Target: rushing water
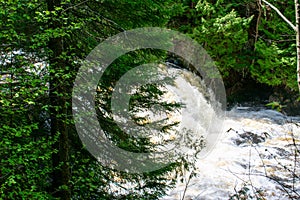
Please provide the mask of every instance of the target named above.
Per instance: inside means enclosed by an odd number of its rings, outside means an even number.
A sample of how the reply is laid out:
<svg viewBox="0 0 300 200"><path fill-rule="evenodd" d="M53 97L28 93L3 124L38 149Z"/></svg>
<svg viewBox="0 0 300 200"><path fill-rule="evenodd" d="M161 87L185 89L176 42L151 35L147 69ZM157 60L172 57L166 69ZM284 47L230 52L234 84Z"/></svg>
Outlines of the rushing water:
<svg viewBox="0 0 300 200"><path fill-rule="evenodd" d="M268 110L251 111L251 108L240 107L242 108L235 108L230 111L223 127L223 133L217 145L209 155L204 159L199 160L197 164L197 172L198 176L190 180L186 192L185 199L229 199L229 196L234 194L244 187L249 189L249 195L255 196L252 191L259 192L267 199L288 199L287 192L293 197L300 193L300 186L299 173L300 169L299 162L299 157L295 157L295 148L292 135L294 136L296 145L299 151L300 126L299 122L300 118L292 117L286 117L276 111ZM178 184L174 190L169 192L169 196L162 199L181 199L187 181ZM265 177L266 173L270 178ZM293 179L296 175L299 178Z"/></svg>
<svg viewBox="0 0 300 200"><path fill-rule="evenodd" d="M211 151L207 157L199 159L196 164L197 169L192 173L197 175L189 180L189 176L191 172L186 172L186 176L182 183L179 181L175 188L168 193L162 200L176 200L182 199L184 194L184 199L201 199L205 200L214 199L246 199L300 199L300 161L299 157L300 143L300 117L289 117L284 115L279 112L261 107L235 107L227 112L223 126L220 126L221 135L216 146ZM196 114L200 108L210 120L215 113L204 99L201 90L197 85L192 83L191 75L184 75L185 83L179 82L178 88L186 88L189 84L189 90L193 90L194 97L187 97L185 102L188 108L194 108L189 115L185 115L186 120L201 126L203 122L204 118L199 119ZM181 98L184 98L184 92L178 89L181 93ZM235 194L238 198L233 198Z"/></svg>
<svg viewBox="0 0 300 200"><path fill-rule="evenodd" d="M168 134L159 132L151 135L149 140L154 144L158 144L162 141L172 141L166 149L174 149L174 143L176 152L183 151L183 155L191 156L194 152L189 153L190 149L185 147L189 142L193 143L198 139L217 130L219 137L213 137L214 141L205 141L208 147L204 148L208 153L195 160L195 171L185 171L185 177L171 190L161 200L200 200L233 199L300 199L300 117L290 117L276 111L268 109L264 106L258 107L237 106L233 108L224 115L220 115L207 97L213 95L203 87L201 79L194 74L181 69L170 69L163 67L161 74L167 77L171 74L175 83L165 86L166 92L163 100L167 102L175 101L185 105L178 111L164 115L145 109L135 114L140 116L149 115L147 120L153 122L165 118L172 122L180 122L176 130ZM192 135L192 140L181 140L188 129ZM176 147L176 140L184 145ZM130 184L125 185L130 188ZM214 130L209 132L206 130Z"/></svg>

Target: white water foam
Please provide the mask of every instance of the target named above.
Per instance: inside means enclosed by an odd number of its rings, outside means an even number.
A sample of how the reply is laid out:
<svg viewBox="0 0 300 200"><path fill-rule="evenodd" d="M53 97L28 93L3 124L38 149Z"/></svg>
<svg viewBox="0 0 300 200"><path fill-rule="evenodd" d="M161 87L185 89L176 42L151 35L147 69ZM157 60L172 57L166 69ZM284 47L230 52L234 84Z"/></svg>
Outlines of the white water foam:
<svg viewBox="0 0 300 200"><path fill-rule="evenodd" d="M178 183L175 189L169 192L168 196L161 199L166 200L181 200L185 190L185 199L203 200L216 199L228 199L246 185L249 190L248 195L255 199L255 197L263 197L266 199L284 199L299 198L300 190L300 184L299 175L300 171L299 160L299 156L295 158L295 142L299 151L300 137L300 117L287 117L276 111L270 110L251 111L249 108L234 108L229 112L223 128L222 135L217 145L211 153L205 158L197 161L197 171L193 172L199 175L190 180L187 186L189 172L185 181ZM271 177L267 179L266 174ZM299 177L294 179L295 175Z"/></svg>

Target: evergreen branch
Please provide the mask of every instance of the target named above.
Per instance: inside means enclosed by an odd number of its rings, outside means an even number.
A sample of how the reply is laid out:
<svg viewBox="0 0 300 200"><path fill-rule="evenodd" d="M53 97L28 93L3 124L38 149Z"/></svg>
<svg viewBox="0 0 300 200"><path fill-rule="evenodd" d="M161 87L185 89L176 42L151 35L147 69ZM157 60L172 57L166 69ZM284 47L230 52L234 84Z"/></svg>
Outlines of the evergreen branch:
<svg viewBox="0 0 300 200"><path fill-rule="evenodd" d="M279 16L287 23L293 28L293 30L297 32L298 31L295 25L282 14L280 10L273 5L267 1L265 0L261 0L268 5L275 11L276 11Z"/></svg>

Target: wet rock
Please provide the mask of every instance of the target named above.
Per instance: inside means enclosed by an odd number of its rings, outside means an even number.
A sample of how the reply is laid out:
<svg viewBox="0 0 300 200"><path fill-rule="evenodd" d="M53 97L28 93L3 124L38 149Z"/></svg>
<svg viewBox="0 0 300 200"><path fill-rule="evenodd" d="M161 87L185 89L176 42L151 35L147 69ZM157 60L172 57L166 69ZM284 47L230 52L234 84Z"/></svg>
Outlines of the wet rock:
<svg viewBox="0 0 300 200"><path fill-rule="evenodd" d="M288 151L282 148L278 147L272 147L277 151L276 154L282 157L288 157L292 155L291 152Z"/></svg>
<svg viewBox="0 0 300 200"><path fill-rule="evenodd" d="M234 143L239 146L243 144L249 143L249 142L253 144L257 144L261 143L265 141L265 135L263 136L261 136L257 134L250 132L245 132L243 133L238 135L238 138L234 140Z"/></svg>

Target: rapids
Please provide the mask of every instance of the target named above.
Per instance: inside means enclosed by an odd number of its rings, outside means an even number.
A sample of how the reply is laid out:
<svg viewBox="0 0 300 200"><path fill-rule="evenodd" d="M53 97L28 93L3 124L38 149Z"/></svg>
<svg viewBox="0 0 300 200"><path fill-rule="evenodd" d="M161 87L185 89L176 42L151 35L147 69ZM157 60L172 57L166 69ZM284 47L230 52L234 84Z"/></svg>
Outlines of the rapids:
<svg viewBox="0 0 300 200"><path fill-rule="evenodd" d="M222 134L217 145L207 157L198 161L197 166L197 172L198 176L190 180L186 190L185 199L229 199L229 197L237 193L242 189L247 190L249 196L255 197L254 191L256 191L256 195L269 199L295 199L299 198L300 190L300 165L299 156L295 158L295 141L298 152L300 147L300 117L286 117L280 113L272 110L264 110L254 111L250 108L242 107L237 107L229 111L224 124ZM175 189L169 192L170 195L161 199L168 200L182 199L183 192L186 186L186 182L178 183ZM266 178L265 174L266 174L272 178ZM295 138L294 143L292 135Z"/></svg>
<svg viewBox="0 0 300 200"><path fill-rule="evenodd" d="M182 182L178 182L176 188L169 192L168 196L161 199L168 200L182 199L185 188L185 199L203 200L216 199L229 199L235 195L241 198L248 196L248 199L259 199L300 199L300 160L299 156L300 142L300 117L288 117L274 110L246 107L235 107L227 113L227 116L224 122L222 134L217 144L207 157L198 160L197 165L196 177L192 178L187 185L189 172L186 173L186 179ZM296 150L298 155L295 155Z"/></svg>
<svg viewBox="0 0 300 200"><path fill-rule="evenodd" d="M300 199L300 117L291 117L265 107L254 107L236 106L227 112L219 126L220 135L214 148L209 149L209 154L198 159L195 165L197 170L186 172L183 181L179 181L174 189L168 191L168 195L160 199L163 200L176 200L187 199L200 200L233 199ZM187 106L182 111L183 117L187 127L192 125L192 129L198 136L197 129L203 134L203 125L207 124L217 116L210 103L203 98L203 88L199 86L200 80L191 73L184 72L175 79L177 89L172 90L183 102ZM218 126L218 123L212 123L213 126ZM196 176L189 178L191 173Z"/></svg>
<svg viewBox="0 0 300 200"><path fill-rule="evenodd" d="M165 115L148 109L140 109L140 113L134 113L141 117L148 115L148 122L160 121L165 118L170 122L179 122L179 126L168 134L158 132L149 136L152 144L159 144L163 141L170 141L170 144L156 150L169 150L184 155L193 155L193 149L186 148L189 144L196 145L195 141L203 136L205 137L216 132L218 136L210 137L205 145L204 152L199 158L193 160L195 164L195 170L184 172L185 178L179 177L176 186L168 192L161 200L206 200L229 199L266 199L270 200L285 199L300 199L300 117L287 116L277 111L268 109L264 106L256 107L237 106L221 114L215 108L219 106L212 100L214 95L202 85L201 79L194 74L185 70L163 66L161 71L162 77L175 77L173 83L164 87L166 92L162 100L166 103L175 101L184 105L181 109L174 112L169 112ZM192 135L192 140L182 140L186 134L187 129ZM126 188L132 188L128 183Z"/></svg>

